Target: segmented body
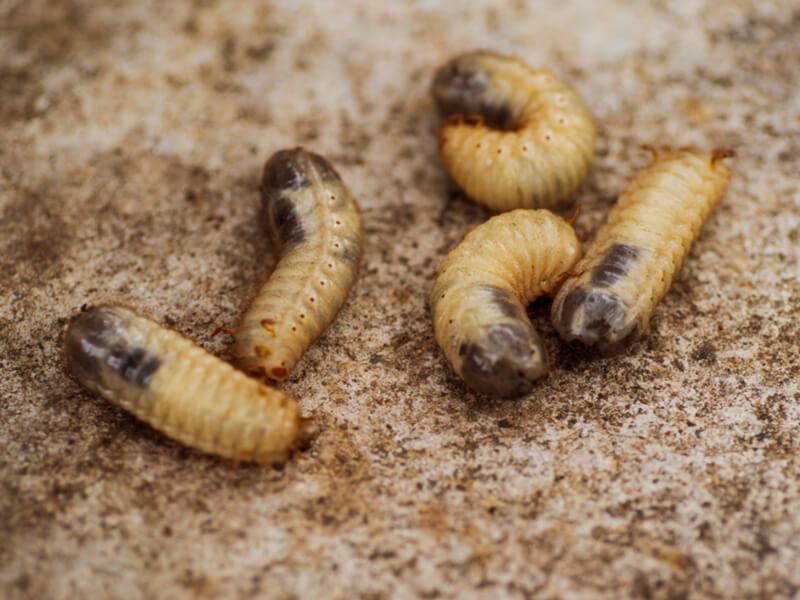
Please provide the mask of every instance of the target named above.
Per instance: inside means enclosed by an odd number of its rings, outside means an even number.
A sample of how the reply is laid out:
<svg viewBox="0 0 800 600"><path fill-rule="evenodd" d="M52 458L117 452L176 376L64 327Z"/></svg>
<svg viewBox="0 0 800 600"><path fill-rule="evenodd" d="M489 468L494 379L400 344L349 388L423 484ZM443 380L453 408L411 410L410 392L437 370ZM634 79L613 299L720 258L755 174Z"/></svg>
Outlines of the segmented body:
<svg viewBox="0 0 800 600"><path fill-rule="evenodd" d="M233 351L236 365L251 374L281 381L287 376L306 351L331 323L344 303L357 277L362 253L363 237L358 206L332 166L322 156L296 148L277 152L265 164L261 189L268 220L269 233L279 252L279 259L272 273L245 313L235 333L236 341Z"/></svg>
<svg viewBox="0 0 800 600"><path fill-rule="evenodd" d="M612 209L575 270L579 275L568 280L558 292L552 307L553 324L562 338L567 341L578 340L588 345L596 345L603 353L610 354L620 350L640 337L646 330L654 308L667 291L708 216L727 186L731 170L719 160L733 153L726 151L706 152L683 150L667 153L637 175Z"/></svg>
<svg viewBox="0 0 800 600"><path fill-rule="evenodd" d="M472 389L485 394L508 397L524 394L530 390L534 380L547 371L548 366L544 348L526 313L526 305L538 296L553 294L563 276L580 257L580 244L571 226L547 210L518 209L494 217L472 230L442 263L430 297L436 338L454 369Z"/></svg>
<svg viewBox="0 0 800 600"><path fill-rule="evenodd" d="M88 309L72 318L65 332L65 349L68 367L82 385L128 411L170 437L188 446L238 461L269 463L282 460L298 441L303 428L298 406L293 399L281 391L265 386L210 354L182 336L123 307L103 305Z"/></svg>
<svg viewBox="0 0 800 600"><path fill-rule="evenodd" d="M445 169L470 198L494 210L549 207L568 197L580 184L593 162L596 136L593 120L577 93L545 70L534 70L519 60L484 51L474 51L457 56L438 70L433 83L433 94L442 115L452 117L445 122L439 137L439 154Z"/></svg>

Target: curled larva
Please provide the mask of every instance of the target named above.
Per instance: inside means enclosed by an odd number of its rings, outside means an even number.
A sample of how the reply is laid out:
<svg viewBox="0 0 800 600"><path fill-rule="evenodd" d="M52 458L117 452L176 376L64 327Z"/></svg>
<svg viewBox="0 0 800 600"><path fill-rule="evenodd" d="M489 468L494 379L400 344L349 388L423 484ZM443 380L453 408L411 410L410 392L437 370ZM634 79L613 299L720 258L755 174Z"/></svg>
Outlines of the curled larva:
<svg viewBox="0 0 800 600"><path fill-rule="evenodd" d="M567 280L556 296L552 308L553 325L565 341L578 340L588 345L596 345L602 353L613 354L639 338L645 331L654 308L669 288L705 221L726 187L731 170L720 160L733 154L729 151L702 152L691 150L680 150L657 157L652 165L638 174L619 198L588 248L585 257L575 267L575 276Z"/></svg>
<svg viewBox="0 0 800 600"><path fill-rule="evenodd" d="M210 354L178 334L119 306L101 305L82 311L70 320L65 333L64 343L68 368L83 386L123 408L168 436L188 446L238 461L269 463L283 460L294 447L302 442L304 425L296 402L287 394L264 385Z"/></svg>
<svg viewBox="0 0 800 600"><path fill-rule="evenodd" d="M432 92L441 113L447 117L439 138L439 154L445 169L470 198L494 210L550 207L569 196L585 177L593 161L596 136L593 120L577 93L545 70L534 70L519 60L485 51L473 51L458 56L440 68L435 75Z"/></svg>
<svg viewBox="0 0 800 600"><path fill-rule="evenodd" d="M580 257L580 244L571 226L547 210L518 209L494 217L472 230L442 263L430 296L436 339L456 372L477 392L510 398L528 392L536 379L547 371L548 366L544 348L526 313L526 305L538 296L552 294L564 275Z"/></svg>
<svg viewBox="0 0 800 600"><path fill-rule="evenodd" d="M322 156L296 148L277 152L265 163L261 190L268 221L268 230L280 254L274 270L245 313L235 333L236 342L233 349L235 364L250 374L280 380L285 378L310 346L336 317L357 277L362 252L363 238L359 209L337 172Z"/></svg>

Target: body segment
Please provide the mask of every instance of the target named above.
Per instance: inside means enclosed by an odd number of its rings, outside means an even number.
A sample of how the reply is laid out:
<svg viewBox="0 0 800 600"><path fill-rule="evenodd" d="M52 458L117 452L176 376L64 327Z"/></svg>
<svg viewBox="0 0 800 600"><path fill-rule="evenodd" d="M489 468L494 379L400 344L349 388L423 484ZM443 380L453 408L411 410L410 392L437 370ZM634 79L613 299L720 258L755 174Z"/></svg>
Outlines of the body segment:
<svg viewBox="0 0 800 600"><path fill-rule="evenodd" d="M547 210L519 209L496 216L472 230L442 263L430 297L436 338L454 369L472 389L485 394L507 397L517 396L528 392L536 379L548 370L544 347L526 314L526 305L537 297L554 293L563 275L580 258L580 245L571 226Z"/></svg>
<svg viewBox="0 0 800 600"><path fill-rule="evenodd" d="M438 70L433 83L433 95L443 116L448 117L439 136L439 154L445 169L470 198L494 210L501 211L522 208L550 207L567 198L580 184L593 162L596 134L591 116L576 92L553 76L549 71L532 69L520 60L485 51L474 51L457 56Z"/></svg>
<svg viewBox="0 0 800 600"><path fill-rule="evenodd" d="M595 345L604 353L609 354L620 350L640 337L646 330L654 308L667 291L708 216L727 186L730 170L720 159L730 155L727 151L705 152L683 150L667 153L637 175L612 209L587 250L586 255L575 268L576 276L568 279L556 296L552 309L553 324L565 341L578 340L588 345Z"/></svg>
<svg viewBox="0 0 800 600"><path fill-rule="evenodd" d="M105 305L90 308L72 318L65 333L65 351L69 368L82 385L128 411L170 437L192 447L238 461L270 462L283 460L297 442L303 428L298 406L292 398L280 391L260 384L176 333L123 307Z"/></svg>
<svg viewBox="0 0 800 600"><path fill-rule="evenodd" d="M233 350L236 364L250 374L281 381L287 376L305 352L335 318L357 277L362 251L362 229L358 206L332 166L322 156L296 148L277 152L268 160L264 168L261 191L268 222L268 231L279 253L278 261L272 273L245 313L235 333L236 341Z"/></svg>

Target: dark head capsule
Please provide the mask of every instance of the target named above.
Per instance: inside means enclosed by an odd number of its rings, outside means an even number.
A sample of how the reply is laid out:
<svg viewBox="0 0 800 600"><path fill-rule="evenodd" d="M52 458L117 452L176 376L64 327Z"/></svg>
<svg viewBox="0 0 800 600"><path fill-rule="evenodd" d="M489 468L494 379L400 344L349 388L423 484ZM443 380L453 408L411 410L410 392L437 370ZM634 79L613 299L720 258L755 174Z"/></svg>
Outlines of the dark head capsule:
<svg viewBox="0 0 800 600"><path fill-rule="evenodd" d="M625 302L619 297L599 287L575 287L553 305L553 324L561 337L566 341L578 340L587 345L596 347L605 354L613 354L640 335L640 330L636 320L629 315Z"/></svg>
<svg viewBox="0 0 800 600"><path fill-rule="evenodd" d="M288 190L297 190L311 186L310 169L314 169L321 180L326 181L337 181L341 179L331 164L321 155L307 151L300 147L286 149L275 152L266 162L263 171L261 188L263 193L268 194Z"/></svg>
<svg viewBox="0 0 800 600"><path fill-rule="evenodd" d="M312 185L312 178L327 182L341 182L339 175L332 166L323 156L297 148L277 151L269 158L264 167L261 186L262 197L267 215L267 223L270 234L276 244L283 247L290 244L297 244L305 239L306 233L297 210L295 193L304 190Z"/></svg>
<svg viewBox="0 0 800 600"><path fill-rule="evenodd" d="M307 161L306 152L300 147L292 149L287 149L276 152L268 159L264 166L261 189L264 194L270 194L287 190L298 190L310 185L310 181L307 175Z"/></svg>
<svg viewBox="0 0 800 600"><path fill-rule="evenodd" d="M474 390L484 394L502 397L515 397L529 392L535 380L544 374L547 369L540 338L532 327L524 327L519 323L498 323L490 328L485 336L472 343L462 345L458 352L462 359L461 374L467 384Z"/></svg>
<svg viewBox="0 0 800 600"><path fill-rule="evenodd" d="M274 242L279 246L301 242L304 237L304 231L291 197L292 193L312 185L308 176L309 161L307 154L301 147L278 151L269 158L265 165L262 178L261 192L266 212L268 229Z"/></svg>
<svg viewBox="0 0 800 600"><path fill-rule="evenodd" d="M143 349L132 345L126 340L124 319L112 307L98 306L89 309L73 317L68 326L65 336L65 344L67 359L71 370L82 384L91 389L96 389L102 382L103 373L107 370L115 374L123 380L141 388L146 388L161 364L158 357L150 355Z"/></svg>
<svg viewBox="0 0 800 600"><path fill-rule="evenodd" d="M490 84L490 75L481 63L481 59L490 55L483 53L468 53L454 58L437 71L433 81L432 94L442 116L460 115L465 118L480 116L487 126L502 129L510 129L513 123L513 114L508 104L489 100L487 94Z"/></svg>
<svg viewBox="0 0 800 600"><path fill-rule="evenodd" d="M341 177L327 159L320 155L312 152L306 152L308 160L323 181L334 181L341 182Z"/></svg>

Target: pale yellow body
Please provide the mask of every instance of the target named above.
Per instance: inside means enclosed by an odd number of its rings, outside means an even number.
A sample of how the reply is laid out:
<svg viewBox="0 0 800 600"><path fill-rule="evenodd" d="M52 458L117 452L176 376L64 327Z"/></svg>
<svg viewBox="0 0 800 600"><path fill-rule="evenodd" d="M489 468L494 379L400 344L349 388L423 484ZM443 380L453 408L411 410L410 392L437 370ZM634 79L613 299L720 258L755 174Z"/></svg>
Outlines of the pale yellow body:
<svg viewBox="0 0 800 600"><path fill-rule="evenodd" d="M283 250L273 271L245 313L235 333L236 341L233 349L236 365L251 374L262 375L274 380L282 380L289 374L306 351L331 323L344 303L358 275L363 243L363 234L358 206L341 180L325 179L310 165L307 172L311 185L287 193L305 233L303 240Z"/></svg>
<svg viewBox="0 0 800 600"><path fill-rule="evenodd" d="M476 124L454 119L445 122L439 137L439 154L445 170L470 198L494 210L503 211L518 208L550 207L563 200L575 191L588 172L594 160L596 133L592 118L577 92L554 77L549 71L532 69L520 60L487 52L476 52L469 55L471 60L488 79L488 86L481 96L481 101L509 108L514 125L508 130L499 130L480 123Z"/></svg>
<svg viewBox="0 0 800 600"><path fill-rule="evenodd" d="M297 403L287 394L262 384L205 351L184 337L122 307L102 306L91 309L105 321L115 323L112 334L102 341L82 324L93 314L81 313L74 318L66 334L67 359L71 369L81 384L121 407L170 437L188 446L238 461L270 462L283 460L297 442L302 429L302 421ZM109 347L143 352L147 359L159 362L148 382L139 385L123 376L113 367L120 362L111 355L100 359L93 358L99 352L109 351Z"/></svg>
<svg viewBox="0 0 800 600"><path fill-rule="evenodd" d="M494 217L472 230L442 263L430 296L436 339L456 372L462 376L466 348L482 344L490 329L503 324L513 330L533 329L525 313L526 305L539 296L553 294L565 274L581 256L580 245L571 226L547 210L518 209ZM543 348L533 347L527 382L548 370ZM486 393L503 385L502 380L486 386ZM526 384L518 388L503 396L524 393ZM510 297L498 299L498 290L506 290ZM536 346L538 338L532 334L530 343ZM502 357L504 350L497 348L495 354Z"/></svg>
<svg viewBox="0 0 800 600"><path fill-rule="evenodd" d="M577 339L589 344L596 343L604 350L615 351L620 343L629 343L641 336L646 329L654 308L667 291L707 218L726 188L730 174L729 167L720 161L730 153L722 152L711 153L690 150L665 153L637 175L609 213L606 222L601 226L583 258L574 269L579 276L570 278L560 290L553 303L553 322L560 334L568 341ZM568 297L577 291L588 299L602 294L622 307L624 315L596 340L586 333L590 319L586 319L586 306L563 308ZM626 273L610 285L599 286L592 282L593 272L615 244L637 249L638 255L626 268Z"/></svg>

